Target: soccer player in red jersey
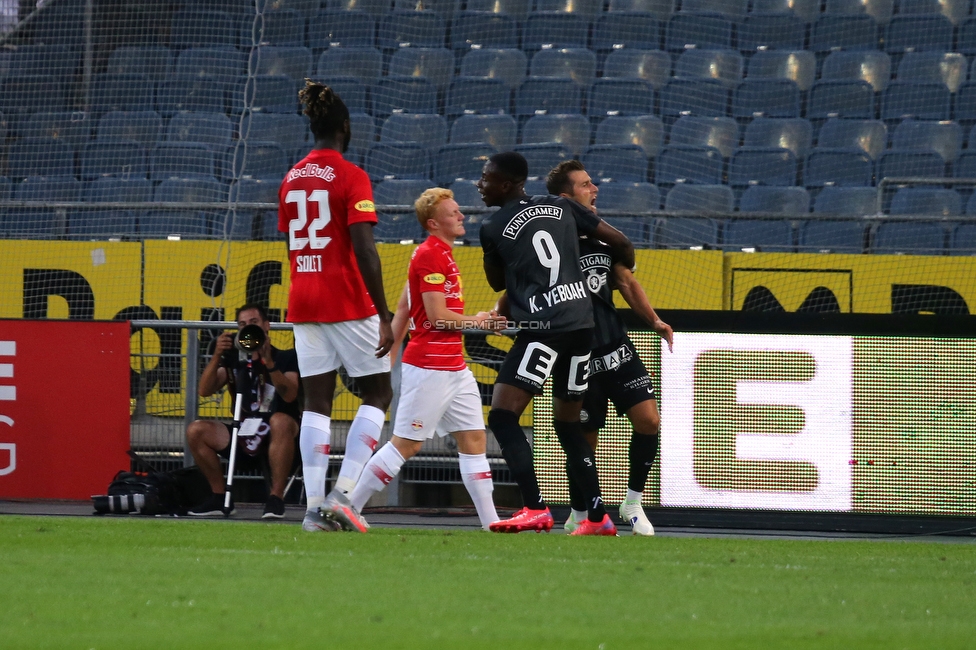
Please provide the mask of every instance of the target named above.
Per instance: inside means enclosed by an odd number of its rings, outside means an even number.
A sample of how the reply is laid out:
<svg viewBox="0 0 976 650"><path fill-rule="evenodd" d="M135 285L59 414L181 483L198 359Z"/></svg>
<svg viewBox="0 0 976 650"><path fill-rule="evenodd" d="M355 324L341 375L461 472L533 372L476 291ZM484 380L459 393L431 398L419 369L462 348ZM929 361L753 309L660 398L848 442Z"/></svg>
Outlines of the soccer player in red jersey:
<svg viewBox="0 0 976 650"><path fill-rule="evenodd" d="M464 218L450 190L433 188L425 191L415 202L416 216L430 236L414 252L408 269L408 280L393 320L393 329L397 343L402 342L408 327L412 334L403 356L401 389L392 438L368 462L357 484L349 494L350 506L326 503L330 510L326 513L347 529L365 532L368 527L360 512L370 497L382 489L397 475L405 461L420 451L424 440L450 433L458 442L460 473L485 529L498 519L492 499L493 484L491 470L486 457L486 438L481 399L477 384L463 357L461 329L503 327L505 322L489 311L466 317L460 272L452 254L454 241L465 234Z"/></svg>
<svg viewBox="0 0 976 650"><path fill-rule="evenodd" d="M340 500L354 485L377 444L392 395L389 352L394 340L383 286L380 260L373 240L372 227L377 221L370 182L365 172L343 158L351 137L348 108L330 87L307 80L299 95L316 141L311 152L288 172L279 189L279 230L287 233L291 275L287 321L294 323L295 347L305 394L300 440L308 507L302 528L307 531L336 530L335 523L322 516L331 439L331 414L338 366L343 366L361 389L362 403L348 431L344 457L332 497Z"/></svg>

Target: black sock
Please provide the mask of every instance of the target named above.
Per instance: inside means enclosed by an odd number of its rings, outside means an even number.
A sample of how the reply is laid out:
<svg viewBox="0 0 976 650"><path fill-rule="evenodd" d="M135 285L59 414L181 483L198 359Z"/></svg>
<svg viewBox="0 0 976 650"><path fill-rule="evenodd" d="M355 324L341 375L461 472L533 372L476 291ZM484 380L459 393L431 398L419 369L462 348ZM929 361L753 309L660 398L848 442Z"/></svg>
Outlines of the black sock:
<svg viewBox="0 0 976 650"><path fill-rule="evenodd" d="M659 441L659 434L652 435L642 434L635 431L632 434L629 449L629 475L628 486L631 490L643 493L648 475L656 455Z"/></svg>
<svg viewBox="0 0 976 650"><path fill-rule="evenodd" d="M499 444L510 471L521 492L524 506L532 510L545 509L546 505L542 498L534 468L532 450L518 422L518 415L511 411L493 408L489 411L488 425Z"/></svg>
<svg viewBox="0 0 976 650"><path fill-rule="evenodd" d="M559 441L567 457L567 463L571 475L577 482L584 496L587 505L588 519L595 522L601 522L606 514L601 497L595 459L594 451L582 434L582 427L580 422L569 422L554 420L553 426Z"/></svg>
<svg viewBox="0 0 976 650"><path fill-rule="evenodd" d="M586 511L586 500L577 482L574 478L568 461L566 467L568 482L570 505L573 510L582 511Z"/></svg>

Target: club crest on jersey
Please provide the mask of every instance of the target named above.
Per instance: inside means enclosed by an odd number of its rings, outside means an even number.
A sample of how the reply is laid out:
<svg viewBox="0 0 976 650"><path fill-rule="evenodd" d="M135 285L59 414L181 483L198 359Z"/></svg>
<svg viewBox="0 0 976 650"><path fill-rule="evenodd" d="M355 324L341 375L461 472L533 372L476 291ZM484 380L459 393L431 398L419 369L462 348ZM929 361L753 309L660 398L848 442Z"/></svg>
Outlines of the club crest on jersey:
<svg viewBox="0 0 976 650"><path fill-rule="evenodd" d="M375 212L375 205L373 201L367 200L363 200L355 203L355 210L362 212Z"/></svg>
<svg viewBox="0 0 976 650"><path fill-rule="evenodd" d="M546 218L561 219L562 213L562 208L551 205L535 205L527 208L514 215L503 230L503 236L513 240L517 238L518 234L523 227L533 219L545 217Z"/></svg>
<svg viewBox="0 0 976 650"><path fill-rule="evenodd" d="M415 431L418 431L422 429L424 425L423 421L419 419L415 419L411 424L411 428Z"/></svg>
<svg viewBox="0 0 976 650"><path fill-rule="evenodd" d="M446 278L443 274L439 273L432 273L427 275L423 279L425 283L437 285L438 284L445 284Z"/></svg>
<svg viewBox="0 0 976 650"><path fill-rule="evenodd" d="M594 269L587 270L587 273L585 279L587 286L591 293L598 293L602 287L606 285L607 280L606 275Z"/></svg>

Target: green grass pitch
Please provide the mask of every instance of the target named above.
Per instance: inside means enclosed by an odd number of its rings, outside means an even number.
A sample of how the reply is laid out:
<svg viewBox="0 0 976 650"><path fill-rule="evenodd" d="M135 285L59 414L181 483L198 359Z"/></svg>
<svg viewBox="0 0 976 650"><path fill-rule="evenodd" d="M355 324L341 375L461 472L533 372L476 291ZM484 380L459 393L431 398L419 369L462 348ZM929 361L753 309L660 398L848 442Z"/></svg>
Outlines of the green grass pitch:
<svg viewBox="0 0 976 650"><path fill-rule="evenodd" d="M612 650L619 648L976 648L976 554L972 545L887 541L824 541L682 538L574 538L530 533L508 536L469 531L374 529L368 534L306 534L296 525L114 518L2 517L0 523L0 648L271 648L586 648Z"/></svg>

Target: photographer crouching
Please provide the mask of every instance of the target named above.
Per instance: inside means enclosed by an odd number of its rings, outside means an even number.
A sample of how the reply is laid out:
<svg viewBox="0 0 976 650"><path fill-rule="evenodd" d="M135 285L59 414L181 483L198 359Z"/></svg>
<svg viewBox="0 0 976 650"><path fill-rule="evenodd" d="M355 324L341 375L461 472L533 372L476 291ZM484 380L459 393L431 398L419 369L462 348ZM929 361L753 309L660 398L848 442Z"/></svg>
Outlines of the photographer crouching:
<svg viewBox="0 0 976 650"><path fill-rule="evenodd" d="M285 513L283 498L287 477L293 463L296 437L299 431L300 408L298 399L300 383L295 350L278 350L271 345L269 335L270 325L265 308L254 304L246 304L238 309L236 315L239 337L247 325L257 325L264 333L263 342L253 353L238 352L234 333L226 332L217 337L212 356L199 380L199 396L208 398L227 386L231 393L243 392L243 397L236 457L239 468L258 468L260 456L266 452L271 474L271 489L262 518L283 518ZM234 511L233 501L225 508L225 482L219 457L229 458L231 446L231 428L227 423L213 420L197 420L188 426L186 433L187 441L195 461L210 485L212 495L188 511L189 516L230 516Z"/></svg>

